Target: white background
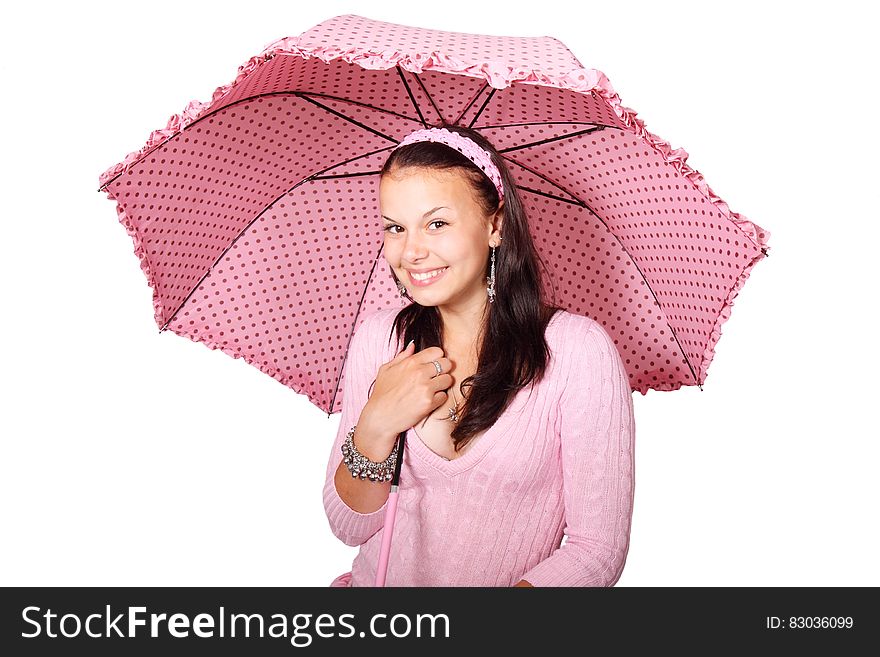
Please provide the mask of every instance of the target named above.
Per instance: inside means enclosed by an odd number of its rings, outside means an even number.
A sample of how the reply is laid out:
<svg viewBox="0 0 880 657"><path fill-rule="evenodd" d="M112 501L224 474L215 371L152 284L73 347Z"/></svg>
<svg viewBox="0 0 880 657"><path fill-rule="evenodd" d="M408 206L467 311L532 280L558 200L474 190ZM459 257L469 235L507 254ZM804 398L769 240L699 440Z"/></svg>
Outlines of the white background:
<svg viewBox="0 0 880 657"><path fill-rule="evenodd" d="M729 206L771 232L769 257L759 262L734 304L702 392L696 387L634 395L637 427L635 505L628 561L617 586L879 585L878 483L876 271L877 220L876 35L858 3L707 2L375 2L18 3L5 10L2 28L2 175L4 198L2 253L2 410L0 585L250 585L323 586L348 569L357 551L331 534L320 498L328 456L339 421L252 366L155 327L149 288L111 201L97 191L98 175L136 149L191 100L207 101L216 87L232 82L239 66L276 38L297 35L331 16L348 13L408 25L482 34L558 37L585 66L600 69L652 133L691 153L688 161Z"/></svg>

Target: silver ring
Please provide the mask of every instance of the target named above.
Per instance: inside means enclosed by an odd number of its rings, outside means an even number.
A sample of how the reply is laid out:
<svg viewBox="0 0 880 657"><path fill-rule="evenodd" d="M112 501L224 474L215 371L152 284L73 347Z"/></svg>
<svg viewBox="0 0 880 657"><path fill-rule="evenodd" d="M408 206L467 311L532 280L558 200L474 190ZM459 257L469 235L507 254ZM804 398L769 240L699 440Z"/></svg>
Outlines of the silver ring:
<svg viewBox="0 0 880 657"><path fill-rule="evenodd" d="M430 362L435 366L437 373L439 376L442 372L442 368L438 361L435 360Z"/></svg>

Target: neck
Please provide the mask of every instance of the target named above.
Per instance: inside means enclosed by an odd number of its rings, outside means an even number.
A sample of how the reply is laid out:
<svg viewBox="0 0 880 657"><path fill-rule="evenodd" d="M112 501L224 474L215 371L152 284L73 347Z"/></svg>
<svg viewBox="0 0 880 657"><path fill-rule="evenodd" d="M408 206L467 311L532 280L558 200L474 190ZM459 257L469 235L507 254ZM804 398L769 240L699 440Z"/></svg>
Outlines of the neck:
<svg viewBox="0 0 880 657"><path fill-rule="evenodd" d="M460 309L453 309L443 306L438 307L442 322L442 338L444 346L458 354L466 355L475 351L482 337L484 321L487 311L488 299L482 301Z"/></svg>

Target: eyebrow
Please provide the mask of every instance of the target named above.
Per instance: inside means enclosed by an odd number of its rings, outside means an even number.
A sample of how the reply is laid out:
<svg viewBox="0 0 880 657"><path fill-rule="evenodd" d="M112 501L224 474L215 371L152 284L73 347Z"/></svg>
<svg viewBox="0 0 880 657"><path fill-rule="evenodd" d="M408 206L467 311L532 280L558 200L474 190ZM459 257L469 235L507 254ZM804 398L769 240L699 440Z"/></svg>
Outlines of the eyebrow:
<svg viewBox="0 0 880 657"><path fill-rule="evenodd" d="M438 206L425 213L422 218L424 219L426 218L435 212L440 209L452 209L445 206ZM393 222L398 223L386 216L382 215L382 218Z"/></svg>

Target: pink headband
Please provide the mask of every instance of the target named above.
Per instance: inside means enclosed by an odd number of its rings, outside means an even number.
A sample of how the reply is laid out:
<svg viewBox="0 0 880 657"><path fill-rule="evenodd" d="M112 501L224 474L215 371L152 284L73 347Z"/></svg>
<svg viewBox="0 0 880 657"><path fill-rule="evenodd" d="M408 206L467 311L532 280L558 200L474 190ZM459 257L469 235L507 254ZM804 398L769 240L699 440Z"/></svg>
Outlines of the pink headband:
<svg viewBox="0 0 880 657"><path fill-rule="evenodd" d="M500 173L493 162L488 152L483 149L471 139L459 133L442 128L429 128L415 131L406 136L391 152L402 146L421 141L429 141L443 143L457 150L467 157L487 175L495 185L499 194L503 199L504 191Z"/></svg>

